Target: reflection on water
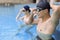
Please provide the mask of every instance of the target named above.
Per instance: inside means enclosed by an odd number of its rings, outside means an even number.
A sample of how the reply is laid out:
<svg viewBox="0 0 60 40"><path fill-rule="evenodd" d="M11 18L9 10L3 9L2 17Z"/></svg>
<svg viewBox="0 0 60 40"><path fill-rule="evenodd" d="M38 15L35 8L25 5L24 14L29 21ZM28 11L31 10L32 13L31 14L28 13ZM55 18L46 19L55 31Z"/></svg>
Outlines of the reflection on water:
<svg viewBox="0 0 60 40"><path fill-rule="evenodd" d="M16 37L15 33L16 34L19 27L18 26L24 23L19 21L20 22L16 22L16 19L15 18L20 9L25 5L27 5L25 4L24 5L20 4L22 5L16 5L8 7L2 6L0 6L0 40L27 40L31 40L32 37L28 34L24 32L24 27L17 35ZM58 36L60 32L60 26L59 28L60 25L58 25L56 32L54 34L55 37L59 40L59 38L60 36ZM36 25L32 25L35 26L30 30L35 37L36 35ZM35 4L26 4L30 6L30 7L34 8L36 5ZM27 38L28 38L29 39L27 39Z"/></svg>

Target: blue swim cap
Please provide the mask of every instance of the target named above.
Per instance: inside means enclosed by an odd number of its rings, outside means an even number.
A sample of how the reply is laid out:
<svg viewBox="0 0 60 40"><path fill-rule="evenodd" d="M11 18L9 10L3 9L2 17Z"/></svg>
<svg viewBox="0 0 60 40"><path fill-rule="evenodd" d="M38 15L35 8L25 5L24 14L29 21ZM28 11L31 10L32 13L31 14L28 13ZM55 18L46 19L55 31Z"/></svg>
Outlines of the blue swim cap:
<svg viewBox="0 0 60 40"><path fill-rule="evenodd" d="M27 4L25 7L24 5L24 9L27 11L31 12L30 8Z"/></svg>
<svg viewBox="0 0 60 40"><path fill-rule="evenodd" d="M44 9L42 10L46 9L50 10L51 7L50 6L49 2L45 1L46 0L42 0L38 2L36 7L39 8Z"/></svg>
<svg viewBox="0 0 60 40"><path fill-rule="evenodd" d="M25 10L29 10L30 7L27 5L25 6L24 7Z"/></svg>

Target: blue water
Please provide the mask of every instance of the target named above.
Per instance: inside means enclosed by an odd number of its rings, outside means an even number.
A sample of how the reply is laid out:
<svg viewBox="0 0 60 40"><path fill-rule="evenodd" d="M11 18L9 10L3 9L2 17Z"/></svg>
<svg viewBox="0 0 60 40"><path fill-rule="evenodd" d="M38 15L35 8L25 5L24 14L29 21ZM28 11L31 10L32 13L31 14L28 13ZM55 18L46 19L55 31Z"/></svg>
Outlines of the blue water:
<svg viewBox="0 0 60 40"><path fill-rule="evenodd" d="M26 5L26 4L22 5L21 3L20 5L16 5L8 7L4 6L1 6L0 4L0 40L31 40L31 38L36 36L37 35L36 32L36 25L33 25L33 28L30 30L28 31L31 31L34 36L31 37L30 35L25 32L24 33L24 28L19 32L17 32L19 28L19 24L20 25L24 23L20 21L16 22L16 16L21 8L23 8L24 5ZM53 36L56 40L60 40L60 26L59 28L60 25L58 25L58 26L55 33L54 32ZM33 8L35 7L35 4L27 4L28 5ZM16 34L17 34L17 35L16 36Z"/></svg>

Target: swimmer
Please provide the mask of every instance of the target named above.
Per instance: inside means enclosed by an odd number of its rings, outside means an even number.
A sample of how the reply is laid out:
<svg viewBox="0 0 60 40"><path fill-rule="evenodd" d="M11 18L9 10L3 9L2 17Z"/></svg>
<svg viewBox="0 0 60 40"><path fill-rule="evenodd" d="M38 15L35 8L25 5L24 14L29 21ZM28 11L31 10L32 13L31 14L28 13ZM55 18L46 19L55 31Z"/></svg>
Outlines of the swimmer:
<svg viewBox="0 0 60 40"><path fill-rule="evenodd" d="M31 13L32 8L31 10L30 8L27 4L25 7L24 5L24 8L19 11L24 12L25 15L22 17L18 17L22 14L19 12L16 18L16 20L23 20L25 24L21 25L18 31L20 31L21 28L26 27L27 27L26 32L30 34L32 36L33 36L31 32L28 31L33 27L32 25L34 24L32 23L34 18L34 13Z"/></svg>
<svg viewBox="0 0 60 40"><path fill-rule="evenodd" d="M47 2L41 1L37 3L37 8L39 16L38 14L39 18L38 22L36 19L35 22L36 20L38 24L37 25L37 33L38 37L37 35L37 40L54 40L54 38L52 38L52 35L56 29L57 25L59 24L60 14L60 6L54 5L55 4L50 4ZM50 15L50 8L52 8L53 12L51 16Z"/></svg>

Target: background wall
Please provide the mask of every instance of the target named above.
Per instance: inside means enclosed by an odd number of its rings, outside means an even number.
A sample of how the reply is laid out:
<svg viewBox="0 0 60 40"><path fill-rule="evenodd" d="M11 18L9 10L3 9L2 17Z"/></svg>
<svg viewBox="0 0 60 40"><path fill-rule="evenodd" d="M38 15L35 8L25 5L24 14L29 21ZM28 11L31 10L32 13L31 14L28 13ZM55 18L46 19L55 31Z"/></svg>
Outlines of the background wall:
<svg viewBox="0 0 60 40"><path fill-rule="evenodd" d="M36 1L32 0L0 0L0 4L7 3L14 3L12 4L17 3L15 4L19 3L23 3L21 4L28 3L32 3Z"/></svg>

